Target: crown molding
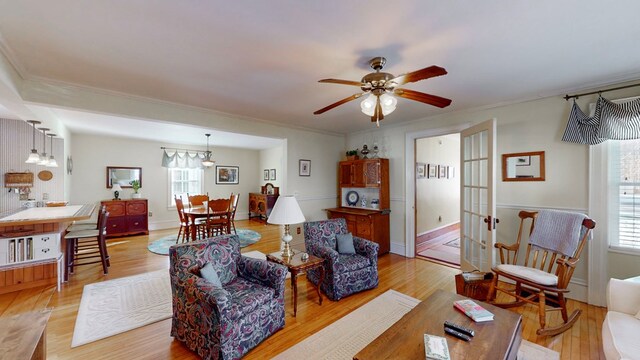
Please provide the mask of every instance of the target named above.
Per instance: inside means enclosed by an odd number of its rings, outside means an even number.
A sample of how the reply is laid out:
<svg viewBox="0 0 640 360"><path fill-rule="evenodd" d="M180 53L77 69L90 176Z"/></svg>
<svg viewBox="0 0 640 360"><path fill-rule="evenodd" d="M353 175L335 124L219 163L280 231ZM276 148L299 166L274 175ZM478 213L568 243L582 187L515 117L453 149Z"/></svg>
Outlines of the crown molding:
<svg viewBox="0 0 640 360"><path fill-rule="evenodd" d="M299 126L247 116L243 116L219 111L211 109L159 99L96 87L48 78L40 76L29 76L28 81L35 83L40 83L46 86L55 87L64 87L74 91L94 93L99 95L119 97L129 100L134 101L173 107L183 110L199 112L209 115L214 115L227 118L231 120L240 120L256 122L295 130L299 130L323 134L333 136L344 136L347 134ZM215 129L221 131L227 131L229 130Z"/></svg>
<svg viewBox="0 0 640 360"><path fill-rule="evenodd" d="M28 79L28 74L24 66L19 62L17 57L14 52L8 44L2 34L0 32L0 52L8 61L22 80Z"/></svg>

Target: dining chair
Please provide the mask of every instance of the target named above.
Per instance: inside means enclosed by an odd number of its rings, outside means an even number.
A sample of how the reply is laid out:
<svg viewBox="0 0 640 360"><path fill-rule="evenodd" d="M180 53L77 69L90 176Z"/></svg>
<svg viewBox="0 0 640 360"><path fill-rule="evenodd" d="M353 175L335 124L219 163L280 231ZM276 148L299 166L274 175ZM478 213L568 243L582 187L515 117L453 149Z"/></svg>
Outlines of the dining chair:
<svg viewBox="0 0 640 360"><path fill-rule="evenodd" d="M231 199L221 199L209 200L208 204L207 225L207 235L209 236L221 235L229 233L230 225L230 217Z"/></svg>
<svg viewBox="0 0 640 360"><path fill-rule="evenodd" d="M229 220L234 234L238 234L237 233L235 225L235 216L239 199L239 194L237 194L231 193L230 200L230 218Z"/></svg>
<svg viewBox="0 0 640 360"><path fill-rule="evenodd" d="M199 206L203 206L204 202L209 200L209 198L208 194L189 195L187 192L187 196L189 201L189 205L190 207Z"/></svg>
<svg viewBox="0 0 640 360"><path fill-rule="evenodd" d="M174 196L177 211L179 216L180 226L178 234L176 240L176 245L182 236L182 241L184 244L185 240L189 241L190 233L190 228L189 219L184 213L184 205L181 196L179 198Z"/></svg>

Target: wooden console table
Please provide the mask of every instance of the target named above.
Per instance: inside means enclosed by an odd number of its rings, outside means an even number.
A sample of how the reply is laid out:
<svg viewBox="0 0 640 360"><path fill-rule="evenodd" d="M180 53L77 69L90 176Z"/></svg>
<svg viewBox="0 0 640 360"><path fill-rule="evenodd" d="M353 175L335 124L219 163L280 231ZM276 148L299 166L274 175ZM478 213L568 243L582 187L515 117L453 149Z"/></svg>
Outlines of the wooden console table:
<svg viewBox="0 0 640 360"><path fill-rule="evenodd" d="M37 360L46 359L46 326L52 311L48 310L43 312L38 311L25 313L9 317L0 317L0 354L2 359L13 359L17 360L28 359Z"/></svg>

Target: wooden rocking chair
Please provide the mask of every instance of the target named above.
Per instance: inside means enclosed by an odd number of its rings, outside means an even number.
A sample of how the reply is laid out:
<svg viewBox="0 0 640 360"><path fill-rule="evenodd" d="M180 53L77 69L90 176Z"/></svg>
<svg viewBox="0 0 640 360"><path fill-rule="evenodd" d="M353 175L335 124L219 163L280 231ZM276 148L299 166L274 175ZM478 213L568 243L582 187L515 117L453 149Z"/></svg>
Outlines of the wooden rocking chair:
<svg viewBox="0 0 640 360"><path fill-rule="evenodd" d="M582 251L591 231L595 226L595 221L584 217L580 224L580 218L571 213L556 211L544 211L544 229L539 230L537 235L544 233L549 234L555 232L556 236L550 237L557 244L540 243L539 236L532 236L539 216L538 212L520 211L519 216L521 220L516 243L511 245L496 243L495 247L499 250L501 264L492 269L495 275L489 289L487 300L497 306L505 308L519 306L527 303L538 305L540 327L537 331L538 335L550 336L562 333L571 327L580 315L581 310L575 310L569 317L567 313L565 294L569 292L567 288ZM525 224L529 219L531 223L529 231L530 239L526 252L524 265L517 265L518 252ZM546 326L546 311L561 311L564 323L557 326ZM515 298L514 302L504 303L495 303L496 291L501 291ZM498 287L498 280L500 275L515 282L515 287ZM566 241L566 237L556 235L570 233L576 236L570 246ZM560 218L574 220L571 224L556 221ZM552 217L556 217L555 221L547 221ZM542 228L543 224L540 220L538 225Z"/></svg>

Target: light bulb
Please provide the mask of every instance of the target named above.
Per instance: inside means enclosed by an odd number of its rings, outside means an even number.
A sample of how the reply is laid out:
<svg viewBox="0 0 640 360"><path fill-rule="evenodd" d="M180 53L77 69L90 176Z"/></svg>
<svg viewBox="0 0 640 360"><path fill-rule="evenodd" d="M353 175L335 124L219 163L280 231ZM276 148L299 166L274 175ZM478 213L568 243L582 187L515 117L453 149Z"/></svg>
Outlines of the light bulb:
<svg viewBox="0 0 640 360"><path fill-rule="evenodd" d="M376 96L372 94L370 94L366 99L361 102L361 109L363 113L369 116L373 116L374 111L377 100Z"/></svg>

